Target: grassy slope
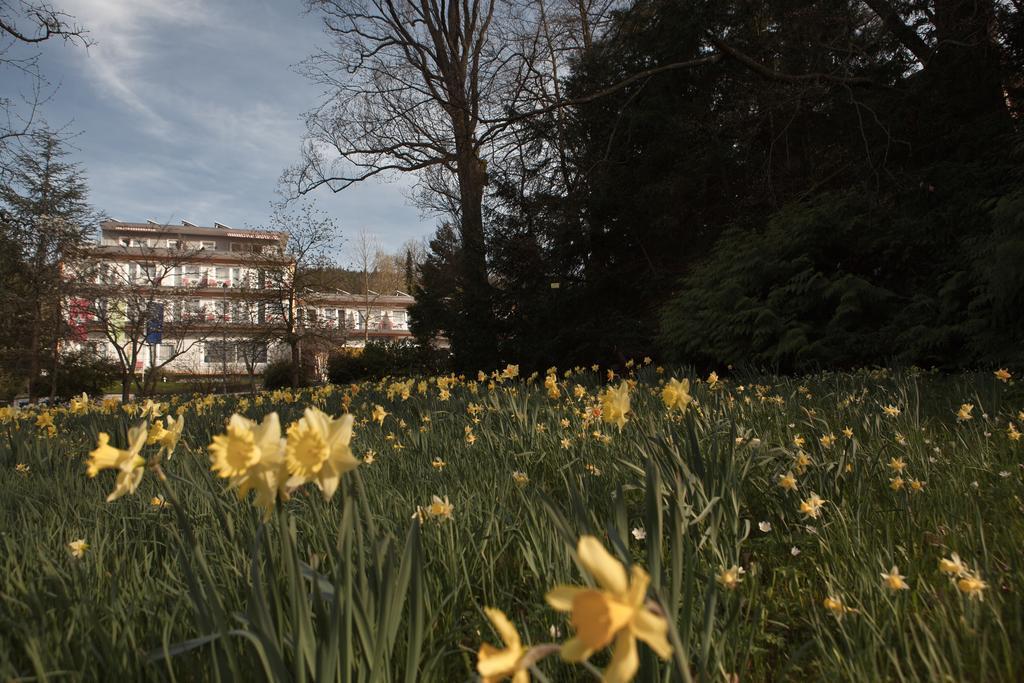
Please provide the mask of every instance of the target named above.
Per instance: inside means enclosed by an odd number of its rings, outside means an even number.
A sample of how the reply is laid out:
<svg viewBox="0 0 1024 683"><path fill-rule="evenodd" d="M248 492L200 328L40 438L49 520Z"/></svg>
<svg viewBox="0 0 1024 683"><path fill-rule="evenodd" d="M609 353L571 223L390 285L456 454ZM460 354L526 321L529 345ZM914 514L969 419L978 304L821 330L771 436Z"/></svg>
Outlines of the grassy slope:
<svg viewBox="0 0 1024 683"><path fill-rule="evenodd" d="M337 582L388 536L400 550L416 507L446 494L455 506L453 522L428 521L422 527L422 585L410 600L423 605L424 623L413 638L406 609L387 677L399 677L412 639L423 640L417 666L421 680L469 679L481 640L498 643L479 608L487 604L503 608L529 643L549 642L551 627L570 632L565 618L544 605L543 593L558 582L582 582L571 552L579 533L595 533L627 558L653 570L656 595L674 617L692 674L738 673L741 680L1019 680L1024 674L1024 603L1022 486L1024 441L1009 440L1006 426L1024 406L1021 389L990 377L876 373L828 374L794 380L765 378L757 390L749 378L693 387L701 408L684 418L668 416L657 395L659 375L649 366L638 373L631 418L621 433L611 425L581 424L580 411L600 388L598 376L587 371L562 380L560 398L551 400L539 381L456 387L446 402L432 383L426 396L388 399L384 386L365 386L350 400L358 419L355 454L376 453L328 504L307 486L286 505L300 557ZM83 680L198 678L260 668L249 641L235 636L227 647L199 646L168 661L145 662L147 652L208 633L194 601L220 602L224 613L253 613L252 558L256 552L263 582L287 584L279 543L281 519L272 519L261 532L259 511L235 499L209 471L204 448L236 406L231 396L205 409L187 408L185 437L165 469L198 546L192 553L173 510L149 504L160 484L148 473L137 495L105 504L114 475L85 478L83 460L101 430L123 445L125 428L137 420L122 414L57 415L58 437L39 437L32 420L7 421L0 451L0 678L80 672ZM938 559L956 550L989 584L981 602L965 598L937 568ZM276 408L286 425L311 401L337 415L344 391L271 399L245 410L253 418ZM812 460L795 493L779 489L776 476L794 468L796 434ZM891 490L888 460L903 457L909 475L927 482L921 494ZM813 491L829 501L821 519L809 525L798 512L799 499ZM203 559L214 590L204 598L190 597L188 574ZM539 667L551 680L583 680L587 672L549 658ZM717 590L713 575L736 562L748 572L736 591ZM896 563L912 588L895 595L882 588L880 574ZM280 632L287 635L300 620L286 596L277 602ZM859 610L837 621L821 604L829 593ZM83 537L91 546L83 560L72 560L64 545ZM370 580L352 584L381 604L390 598ZM973 420L958 424L955 411L964 402L974 403ZM389 409L383 427L367 420L375 403ZM655 660L644 653L640 680L653 680ZM471 401L485 406L476 425L465 409ZM346 500L360 522L342 523ZM315 630L328 631L324 615L310 618ZM510 475L526 471L530 483L518 487ZM359 536L339 539L339 530L359 527ZM633 539L631 528L647 528L647 541ZM818 438L831 432L838 440L825 449ZM882 414L889 403L902 409L898 418ZM577 382L589 392L583 400L572 397ZM463 436L468 425L478 439L470 446ZM14 469L18 462L32 468L27 477ZM760 520L773 524L769 534L757 530ZM231 616L233 629L249 622ZM295 660L285 643L282 657Z"/></svg>

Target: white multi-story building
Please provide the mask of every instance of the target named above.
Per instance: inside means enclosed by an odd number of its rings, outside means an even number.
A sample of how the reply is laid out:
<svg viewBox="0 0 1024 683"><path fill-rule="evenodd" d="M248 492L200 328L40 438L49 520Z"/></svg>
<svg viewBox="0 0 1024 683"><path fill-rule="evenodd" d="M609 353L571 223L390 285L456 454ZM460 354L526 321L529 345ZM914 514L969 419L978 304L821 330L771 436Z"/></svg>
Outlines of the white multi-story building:
<svg viewBox="0 0 1024 683"><path fill-rule="evenodd" d="M285 233L235 229L219 223L207 228L183 221L181 225L103 221L100 240L68 275L69 317L75 342L89 346L139 373L153 367L171 375L258 374L269 360L290 355L293 341L307 353L325 354L340 346L361 346L368 340L411 340L407 310L414 298L400 291L388 294L298 289Z"/></svg>

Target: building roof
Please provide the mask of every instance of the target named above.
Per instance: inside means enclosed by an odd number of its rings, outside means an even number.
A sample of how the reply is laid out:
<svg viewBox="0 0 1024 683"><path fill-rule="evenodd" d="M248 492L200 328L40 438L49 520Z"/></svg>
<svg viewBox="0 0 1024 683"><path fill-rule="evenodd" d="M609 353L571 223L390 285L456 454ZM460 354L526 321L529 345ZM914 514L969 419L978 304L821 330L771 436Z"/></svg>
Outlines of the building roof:
<svg viewBox="0 0 1024 683"><path fill-rule="evenodd" d="M142 223L111 220L105 220L99 225L103 231L112 231L141 234L164 235L187 235L225 237L239 239L256 239L276 241L284 241L287 236L287 232L262 230L236 229L216 222L214 227L199 226L183 220L181 225L173 224L162 224L155 222L146 222Z"/></svg>

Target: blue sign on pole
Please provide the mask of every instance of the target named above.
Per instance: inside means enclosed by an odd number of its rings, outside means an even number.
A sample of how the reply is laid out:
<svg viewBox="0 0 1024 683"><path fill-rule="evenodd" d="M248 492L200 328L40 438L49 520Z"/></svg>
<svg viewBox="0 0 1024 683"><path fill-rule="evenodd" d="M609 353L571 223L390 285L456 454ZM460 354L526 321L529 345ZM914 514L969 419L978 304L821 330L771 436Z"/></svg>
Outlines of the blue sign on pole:
<svg viewBox="0 0 1024 683"><path fill-rule="evenodd" d="M164 304L160 303L150 303L148 310L148 318L146 328L146 343L153 345L160 344L162 340L162 331L164 319Z"/></svg>

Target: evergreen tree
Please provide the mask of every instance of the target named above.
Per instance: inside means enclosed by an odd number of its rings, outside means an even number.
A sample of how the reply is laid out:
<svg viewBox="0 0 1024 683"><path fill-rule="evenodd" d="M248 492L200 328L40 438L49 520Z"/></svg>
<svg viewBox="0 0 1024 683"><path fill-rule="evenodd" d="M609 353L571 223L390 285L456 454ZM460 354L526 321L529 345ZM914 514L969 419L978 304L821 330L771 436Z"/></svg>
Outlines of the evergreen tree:
<svg viewBox="0 0 1024 683"><path fill-rule="evenodd" d="M26 381L30 397L34 398L44 391L54 394L60 342L68 332L61 287L65 265L78 257L91 235L99 217L89 204L86 177L80 166L68 160L67 143L52 131L39 131L30 135L13 155L0 188L0 206L3 252L3 283L2 305L5 316L4 364L10 374ZM46 388L40 382L44 367L51 378Z"/></svg>

